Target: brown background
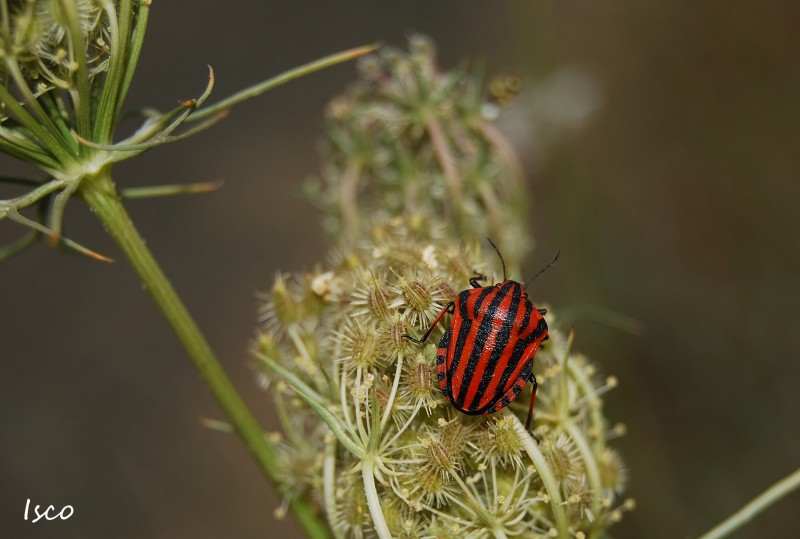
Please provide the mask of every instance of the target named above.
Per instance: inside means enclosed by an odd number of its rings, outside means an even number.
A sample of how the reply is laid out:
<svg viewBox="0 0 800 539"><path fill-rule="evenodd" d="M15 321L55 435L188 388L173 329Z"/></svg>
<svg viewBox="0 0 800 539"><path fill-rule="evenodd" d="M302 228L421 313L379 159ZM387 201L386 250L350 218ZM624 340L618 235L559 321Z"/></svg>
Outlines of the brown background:
<svg viewBox="0 0 800 539"><path fill-rule="evenodd" d="M225 2L154 2L148 39L129 104L166 108L201 91L207 63L216 68L218 97L295 65L344 48L378 40L401 45L411 29L428 33L438 42L445 67L469 58L484 58L489 72L512 68L533 85L566 65L578 65L592 75L602 92L603 103L586 128L561 138L546 151L522 144L535 196L531 227L540 245L526 266L533 269L559 245L564 251L559 267L538 283L537 295L557 307L603 306L638 319L644 328L637 337L596 323L577 321L577 346L622 383L606 400L609 416L628 425L629 434L617 442L631 468L629 492L640 504L614 531L615 538L690 537L707 529L800 463L800 318L800 221L798 217L800 157L800 12L796 2L504 2L450 1L269 3L229 0ZM297 536L293 523L272 520L278 500L235 438L203 429L197 418L222 416L149 299L123 261L107 266L38 246L0 268L0 536L22 538L251 537ZM226 179L224 190L205 196L130 202L131 213L246 397L268 427L274 426L268 397L256 389L246 365L256 306L254 291L267 286L277 269L306 269L325 257L326 247L314 213L299 194L299 182L316 171L323 105L353 77L353 66L344 66L301 80L237 108L223 124L193 140L157 150L116 170L119 185L136 185ZM794 535L800 523L796 493L735 536L749 539ZM69 206L67 234L113 257L116 249L79 202ZM21 520L26 498L40 504L73 505L76 513L69 521L31 524ZM2 158L1 173L22 173L25 169ZM1 222L0 239L11 239L16 225Z"/></svg>

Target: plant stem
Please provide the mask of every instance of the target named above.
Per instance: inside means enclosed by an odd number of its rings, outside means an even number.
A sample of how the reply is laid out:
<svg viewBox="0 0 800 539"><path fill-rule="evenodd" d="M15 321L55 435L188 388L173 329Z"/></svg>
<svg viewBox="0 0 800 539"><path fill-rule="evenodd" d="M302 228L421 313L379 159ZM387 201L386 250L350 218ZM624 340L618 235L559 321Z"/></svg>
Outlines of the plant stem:
<svg viewBox="0 0 800 539"><path fill-rule="evenodd" d="M516 415L505 410L502 411L505 418L511 422L514 429L521 439L526 451L542 481L546 491L550 498L550 502L553 512L559 539L568 539L569 535L566 515L564 511L559 484L549 467L545 458L532 437L524 427Z"/></svg>
<svg viewBox="0 0 800 539"><path fill-rule="evenodd" d="M374 455L370 454L365 456L361 463L362 467L362 476L363 478L367 503L376 533L380 539L391 539L392 536L389 529L382 510L381 501L377 492L375 481L374 470Z"/></svg>
<svg viewBox="0 0 800 539"><path fill-rule="evenodd" d="M728 535L748 522L775 502L799 487L800 487L800 467L791 474L774 484L738 511L698 539L719 539Z"/></svg>
<svg viewBox="0 0 800 539"><path fill-rule="evenodd" d="M582 431L574 421L569 420L561 425L573 441L578 449L584 462L587 477L592 493L591 510L594 515L599 515L601 511L602 497L602 483L599 469L597 461ZM597 519L592 524L589 534L590 539L596 536L598 523Z"/></svg>
<svg viewBox="0 0 800 539"><path fill-rule="evenodd" d="M121 249L184 346L199 373L264 473L271 482L276 483L277 462L275 449L265 440L262 429L220 364L206 340L142 239L122 204L107 168L81 182L80 193ZM300 525L309 537L321 539L331 537L327 527L317 516L311 506L304 500L297 498L291 502L290 507Z"/></svg>

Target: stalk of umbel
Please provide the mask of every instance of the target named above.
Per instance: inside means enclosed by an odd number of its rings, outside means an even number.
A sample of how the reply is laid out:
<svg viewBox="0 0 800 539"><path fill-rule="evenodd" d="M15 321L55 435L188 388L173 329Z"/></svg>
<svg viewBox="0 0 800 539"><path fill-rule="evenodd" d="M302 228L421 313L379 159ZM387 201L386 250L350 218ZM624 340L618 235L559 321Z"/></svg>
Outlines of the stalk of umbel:
<svg viewBox="0 0 800 539"><path fill-rule="evenodd" d="M635 503L620 499L627 473L620 456L608 443L625 429L610 425L603 412L603 394L617 384L616 377L601 377L594 363L572 349L573 333L559 329L558 312L549 307L550 340L536 356L535 370L540 384L532 434L521 425L529 403L524 396L494 415L468 416L457 412L440 392L434 368L437 343L445 327L437 327L426 345L420 346L402 337L406 333L419 336L476 272L500 282L499 262L484 238L489 234L499 245L514 276L529 244L526 232L526 189L510 147L491 124L492 106L484 101L479 81L464 70L442 72L436 65L434 47L427 38L414 36L408 53L389 49L360 61L361 80L330 104L321 178L311 181L306 190L321 209L335 246L327 261L312 272L279 274L266 297L255 352L262 366L261 380L273 393L282 431L270 435L280 448L281 488L286 501L305 496L321 507L336 537L599 537ZM530 292L542 303L538 287Z"/></svg>
<svg viewBox="0 0 800 539"><path fill-rule="evenodd" d="M130 263L182 343L194 365L266 476L272 480L277 476L275 448L264 438L262 429L227 376L204 337L142 239L122 203L123 190L118 190L111 175L116 163L136 157L145 151L192 136L221 120L231 106L285 82L327 66L353 58L375 49L371 46L354 49L313 62L246 89L211 106L204 106L213 89L213 71L209 73L207 88L195 99L184 100L167 113L144 108L142 126L123 141L113 141L144 40L152 0L0 0L0 151L38 168L44 176L36 178L0 177L0 182L23 186L28 191L9 199L0 199L0 218L15 222L28 230L20 239L0 248L0 260L18 254L39 240L106 262L111 259L61 234L68 201L74 196L81 198L97 216ZM303 498L292 500L291 508L309 537L329 537L328 531ZM161 186L137 191L136 196L208 191L214 184Z"/></svg>

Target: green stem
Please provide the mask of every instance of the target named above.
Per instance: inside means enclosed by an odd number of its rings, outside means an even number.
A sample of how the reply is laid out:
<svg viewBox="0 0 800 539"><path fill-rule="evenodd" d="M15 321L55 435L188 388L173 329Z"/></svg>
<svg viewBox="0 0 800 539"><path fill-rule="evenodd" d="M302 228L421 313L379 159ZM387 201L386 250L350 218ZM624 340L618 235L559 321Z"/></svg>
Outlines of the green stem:
<svg viewBox="0 0 800 539"><path fill-rule="evenodd" d="M591 450L589 444L583 434L574 421L570 420L562 424L562 428L567 432L574 442L579 451L584 462L587 477L592 493L591 510L594 515L599 515L601 511L602 495L602 482L597 461L594 454ZM596 520L592 524L589 535L590 538L597 536L598 521Z"/></svg>
<svg viewBox="0 0 800 539"><path fill-rule="evenodd" d="M380 498L378 494L375 481L374 469L375 467L374 456L371 452L363 458L361 465L367 503L376 533L380 539L391 539L392 536L384 515Z"/></svg>
<svg viewBox="0 0 800 539"><path fill-rule="evenodd" d="M748 522L775 502L799 487L800 487L800 468L773 485L727 519L699 538L700 539L719 539L728 535Z"/></svg>
<svg viewBox="0 0 800 539"><path fill-rule="evenodd" d="M526 451L542 481L544 487L550 498L550 502L554 517L559 539L568 539L569 535L567 519L562 502L560 486L548 465L544 456L532 438L515 414L502 410L504 417L511 422L514 429L520 438Z"/></svg>
<svg viewBox="0 0 800 539"><path fill-rule="evenodd" d="M80 191L85 201L105 226L109 234L113 237L148 290L188 353L196 368L268 479L274 483L278 466L276 450L264 439L263 431L218 361L206 340L144 242L122 204L109 172L106 168L95 176L86 178L81 184ZM309 537L321 539L331 537L327 527L316 515L311 506L304 500L297 498L291 502L290 507L296 518Z"/></svg>
<svg viewBox="0 0 800 539"><path fill-rule="evenodd" d="M351 60L369 53L375 50L380 44L372 44L351 49L325 57L292 69L268 80L257 84L236 93L209 107L195 111L188 120L195 121L213 116L229 108L238 103L256 96L276 87L295 79L334 65Z"/></svg>

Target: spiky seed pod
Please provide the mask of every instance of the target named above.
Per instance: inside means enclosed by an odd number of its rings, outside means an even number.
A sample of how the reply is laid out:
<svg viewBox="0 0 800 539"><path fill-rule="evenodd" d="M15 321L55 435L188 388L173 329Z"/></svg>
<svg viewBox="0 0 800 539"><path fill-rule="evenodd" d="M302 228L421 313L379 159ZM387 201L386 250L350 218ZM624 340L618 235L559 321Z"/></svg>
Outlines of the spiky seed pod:
<svg viewBox="0 0 800 539"><path fill-rule="evenodd" d="M543 454L556 478L560 482L576 480L583 467L581 466L580 455L575 445L573 440L563 433L558 433L557 435L549 434L540 445Z"/></svg>
<svg viewBox="0 0 800 539"><path fill-rule="evenodd" d="M335 341L337 346L336 355L337 359L345 364L347 368L352 369L373 367L377 365L380 358L378 352L379 343L377 339L375 328L370 326L362 326L354 324L347 324L343 330L337 333Z"/></svg>
<svg viewBox="0 0 800 539"><path fill-rule="evenodd" d="M409 323L413 326L422 325L430 325L450 298L442 294L448 291L448 287L442 286L440 277L429 271L414 272L406 271L397 276L396 282L388 288L395 294L390 304L390 308L406 307L408 314Z"/></svg>
<svg viewBox="0 0 800 539"><path fill-rule="evenodd" d="M406 400L416 403L420 403L430 414L430 409L436 406L436 398L434 394L435 372L432 362L421 353L417 353L412 356L405 366L405 373L401 391L407 393Z"/></svg>
<svg viewBox="0 0 800 539"><path fill-rule="evenodd" d="M564 484L564 491L567 505L573 511L577 513L580 519L584 519L591 522L596 518L591 509L592 505L596 498L600 496L600 492L595 492L589 487L585 476L578 479L569 479Z"/></svg>
<svg viewBox="0 0 800 539"><path fill-rule="evenodd" d="M603 487L608 491L612 491L619 494L623 492L627 482L627 469L619 453L615 450L611 448L606 448L599 457L598 460Z"/></svg>
<svg viewBox="0 0 800 539"><path fill-rule="evenodd" d="M404 337L408 332L409 328L405 319L395 316L393 320L389 322L384 322L379 329L383 337L384 342L388 344L386 348L386 353L390 359L398 357L404 356L410 344Z"/></svg>
<svg viewBox="0 0 800 539"><path fill-rule="evenodd" d="M273 284L267 309L265 311L264 319L269 323L270 319L274 317L277 326L288 327L294 326L301 318L300 305L300 299L296 291L291 291L285 275L278 275Z"/></svg>
<svg viewBox="0 0 800 539"><path fill-rule="evenodd" d="M476 456L485 464L491 465L498 464L504 467L522 467L522 454L524 447L522 440L507 418L501 417L486 422L479 438L479 450Z"/></svg>
<svg viewBox="0 0 800 539"><path fill-rule="evenodd" d="M421 444L425 451L426 459L424 466L436 471L444 475L452 471L456 471L461 462L461 455L459 450L447 445L440 440L430 437L421 439Z"/></svg>
<svg viewBox="0 0 800 539"><path fill-rule="evenodd" d="M448 499L458 493L451 484L452 481L450 477L435 467L431 466L426 466L419 470L412 479L410 478L409 485L413 487L408 494L416 499L421 499L426 506L440 507L448 504ZM409 507L422 507L413 503L409 503Z"/></svg>

